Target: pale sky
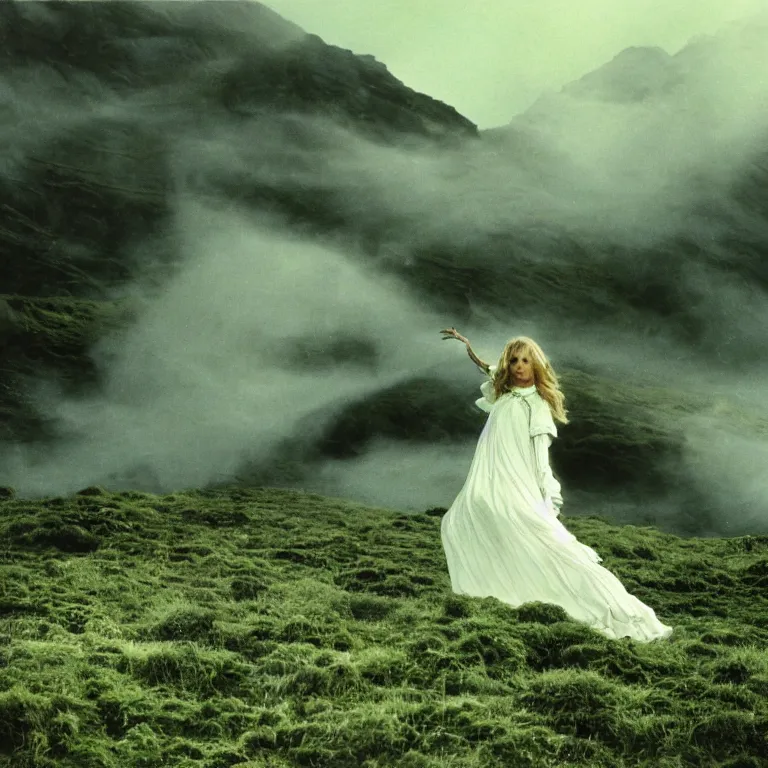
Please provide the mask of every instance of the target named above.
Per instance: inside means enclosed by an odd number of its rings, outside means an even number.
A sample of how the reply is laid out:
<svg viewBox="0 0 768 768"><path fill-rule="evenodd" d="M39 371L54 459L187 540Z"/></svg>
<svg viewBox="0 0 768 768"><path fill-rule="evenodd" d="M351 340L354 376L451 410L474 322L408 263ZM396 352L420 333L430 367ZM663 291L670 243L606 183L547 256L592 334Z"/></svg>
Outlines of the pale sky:
<svg viewBox="0 0 768 768"><path fill-rule="evenodd" d="M768 10L768 0L573 0L265 0L265 5L327 42L363 54L372 54L408 86L449 104L483 129L505 124L516 114L526 109L542 92L555 90L605 63L626 47L655 45L673 54L695 35L715 33L722 25Z"/></svg>

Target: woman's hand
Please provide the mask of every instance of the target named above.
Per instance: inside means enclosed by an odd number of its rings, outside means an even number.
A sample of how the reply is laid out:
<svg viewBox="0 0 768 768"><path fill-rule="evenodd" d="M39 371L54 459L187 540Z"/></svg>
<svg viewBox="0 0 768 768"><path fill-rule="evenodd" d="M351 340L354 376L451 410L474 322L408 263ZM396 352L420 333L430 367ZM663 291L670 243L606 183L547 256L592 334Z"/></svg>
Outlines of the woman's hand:
<svg viewBox="0 0 768 768"><path fill-rule="evenodd" d="M443 340L454 338L468 345L469 343L466 337L463 336L453 327L441 330L441 334L447 334L443 336Z"/></svg>

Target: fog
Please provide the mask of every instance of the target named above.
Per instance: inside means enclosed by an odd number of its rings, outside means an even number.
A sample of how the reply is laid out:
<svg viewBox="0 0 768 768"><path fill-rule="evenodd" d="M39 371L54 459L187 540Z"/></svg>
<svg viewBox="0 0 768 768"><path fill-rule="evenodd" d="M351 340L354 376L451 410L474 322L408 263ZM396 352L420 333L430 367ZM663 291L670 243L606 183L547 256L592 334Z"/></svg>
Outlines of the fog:
<svg viewBox="0 0 768 768"><path fill-rule="evenodd" d="M70 104L54 73L36 72L36 81L56 93L45 129L24 133L30 146L95 114L134 114L174 136L174 220L169 239L183 260L168 283L140 279L113 297L132 296L141 314L134 327L99 342L91 352L108 381L103 393L83 399L65 398L55 381L38 382L34 395L48 415L61 421L69 439L52 452L12 445L3 450L1 481L26 496L68 494L91 483L167 492L231 478L243 461L267 461L284 441L310 442L346 405L420 374L480 385L482 378L458 342L440 340L439 329L459 324L439 303L418 294L406 278L417 250L435 242L467 245L464 258L481 266L506 255L468 247L495 233L531 233L530 260L575 259L573 252L556 252L559 238L580 244L578 259L599 270L626 272L622 248L656 247L680 236L726 261L739 258L719 242L733 227L767 243L766 221L733 194L734 185L754 164L768 134L768 60L753 26L729 30L705 44L704 65L694 50L670 63L668 54L637 60L641 72L673 72L674 84L638 101L610 102L600 80L548 95L504 129L467 148L434 150L378 145L319 119L305 118L305 129L323 136L323 155L296 148L267 118L242 122L214 112L191 124L184 113L151 109L93 85L89 99ZM718 269L716 260L670 251L670 260L687 259L682 270L659 275L691 299L682 311L704 325L703 346L693 348L661 324L619 326L591 310L593 295L554 295L546 311L522 314L514 306L473 301L471 322L460 327L481 359L495 363L509 337L523 333L539 340L557 368L575 364L625 382L717 394L761 411L768 386L764 331L768 324L765 284ZM465 481L475 442L415 447L381 439L357 460L314 462L284 485L410 511L449 505ZM687 467L728 511L720 529L731 533L764 527L768 482L764 477L765 445L751 433L740 437L728 412L689 421ZM224 202L203 180L213 174L293 189L299 184L324 189L343 213L389 221L392 241L372 256L353 237L313 241L278 218ZM343 365L309 368L292 356L298 338L317 351L348 335L369 341L374 353ZM605 511L628 521L648 512L636 501L588 499L581 494L575 512ZM31 117L32 89L27 89L23 107ZM714 200L728 216L709 217ZM22 128L5 123L4 135L19 135ZM674 516L672 500L656 514ZM148 242L140 246L149 252L164 245ZM485 416L478 411L478 436ZM570 513L567 487L564 514Z"/></svg>
<svg viewBox="0 0 768 768"><path fill-rule="evenodd" d="M176 225L186 262L162 294L149 296L137 284L133 292L141 312L140 322L125 333L98 343L91 354L107 372L108 385L102 397L84 400L62 400L54 382L43 382L36 395L61 422L69 441L31 471L7 462L4 472L20 492L72 491L92 482L104 482L137 465L150 468L149 478L164 487L193 487L229 475L243 459L267 460L281 439L292 434L307 416L325 408L329 419L335 407L412 376L414 369L446 359L448 351L433 342L440 316L420 309L417 297L408 294L406 286L366 270L343 253L297 239L240 211L207 209L194 201L179 199ZM292 358L286 341L301 337L316 341L318 348L348 331L377 340L377 371L367 371L365 363L308 374ZM18 448L14 460L19 461L24 454Z"/></svg>

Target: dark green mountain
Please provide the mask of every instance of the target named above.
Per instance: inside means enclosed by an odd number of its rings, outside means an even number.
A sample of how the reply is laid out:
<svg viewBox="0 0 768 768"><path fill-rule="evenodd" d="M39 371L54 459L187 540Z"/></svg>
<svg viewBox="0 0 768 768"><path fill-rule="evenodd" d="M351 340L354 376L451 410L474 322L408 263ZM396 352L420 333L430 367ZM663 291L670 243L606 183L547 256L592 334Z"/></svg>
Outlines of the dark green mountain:
<svg viewBox="0 0 768 768"><path fill-rule="evenodd" d="M527 318L561 324L559 361L573 419L553 448L554 468L572 493L612 492L644 503L643 522L657 521L653 501L675 497L672 527L681 532L712 532L755 523L754 491L727 524L720 517L722 499L700 485L708 467L688 451L690 418L711 419L748 441L765 441L766 420L750 401L709 389L697 371L722 364L722 375L750 376L765 347L766 233L766 144L758 124L728 157L694 154L671 175L661 174L662 154L652 160L622 151L627 107L664 105L664 126L681 124L669 101L691 111L704 87L695 64L702 41L672 57L657 49L632 49L496 131L480 131L451 107L409 88L372 57L329 46L255 2L5 3L0 6L0 64L4 91L0 127L5 154L0 180L3 225L0 231L0 433L6 447L65 444L67 428L40 406L32 385L40 378L56 381L73 399L104 390L105 370L91 355L95 344L139 321L142 311L131 289L138 282L159 294L184 265L184 250L173 224L179 199L192 198L226 209L236 206L323 244L354 243L361 260L400 278L428 308L455 323L515 325ZM420 373L309 417L297 432L278 442L269 460L244 458L230 476L251 484L301 483L319 462L361 457L379 437L413 447L472 441L483 419L472 405L474 387ZM283 338L280 356L309 373L349 364L380 373L380 341L352 328L320 339L300 333ZM604 330L638 342L635 369L658 340L658 360L673 356L688 365L688 374L659 381L601 363L568 337L572 330L599 338ZM167 490L137 458L131 480L146 490ZM609 144L623 161L601 170L588 153ZM611 109L595 118L595 103Z"/></svg>

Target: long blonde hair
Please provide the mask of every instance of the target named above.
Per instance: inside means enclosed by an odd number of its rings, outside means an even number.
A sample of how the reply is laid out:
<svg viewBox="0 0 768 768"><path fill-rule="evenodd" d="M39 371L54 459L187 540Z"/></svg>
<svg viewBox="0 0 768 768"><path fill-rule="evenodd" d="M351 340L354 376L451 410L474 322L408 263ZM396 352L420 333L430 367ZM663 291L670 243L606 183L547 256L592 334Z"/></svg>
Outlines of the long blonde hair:
<svg viewBox="0 0 768 768"><path fill-rule="evenodd" d="M497 369L493 379L493 386L497 398L514 388L514 374L511 362L512 357L519 356L526 353L532 362L534 379L534 383L539 394L547 403L554 419L563 424L568 424L567 412L564 406L565 397L560 388L559 381L547 357L539 345L529 337L521 336L512 339L507 343L498 363Z"/></svg>

